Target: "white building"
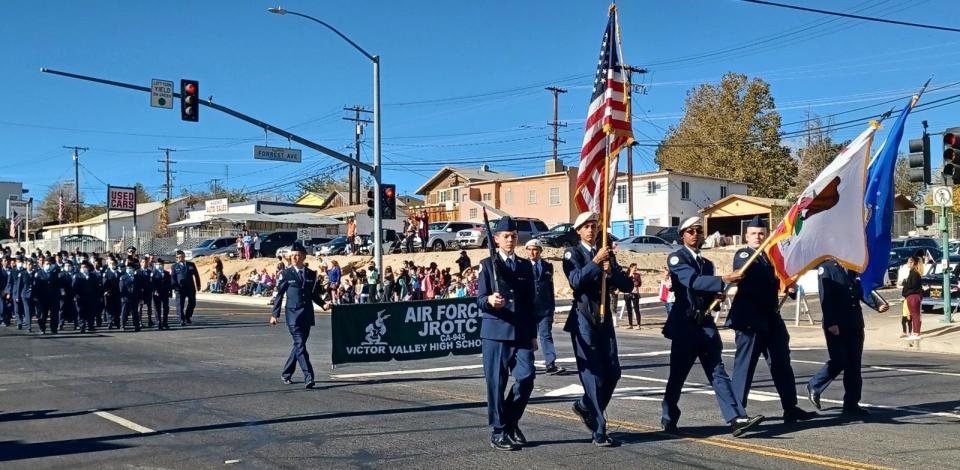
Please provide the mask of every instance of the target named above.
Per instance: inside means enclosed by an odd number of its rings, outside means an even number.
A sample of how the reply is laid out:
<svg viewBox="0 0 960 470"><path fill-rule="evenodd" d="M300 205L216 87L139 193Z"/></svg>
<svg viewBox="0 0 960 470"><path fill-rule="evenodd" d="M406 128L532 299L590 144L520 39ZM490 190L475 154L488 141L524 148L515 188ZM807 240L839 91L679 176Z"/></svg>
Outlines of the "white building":
<svg viewBox="0 0 960 470"><path fill-rule="evenodd" d="M9 206L9 201L18 201L25 198L23 188L23 184L19 182L14 182L0 181L0 212L0 216L7 218L10 218L11 214Z"/></svg>
<svg viewBox="0 0 960 470"><path fill-rule="evenodd" d="M109 211L109 221L106 213L84 220L78 223L72 223L44 226L43 231L43 239L58 239L64 235L80 234L91 235L101 240L107 240L107 227L109 222L109 239L113 240L121 238L134 236L134 213L125 211ZM160 221L160 215L163 209L163 202L140 203L136 204L136 227L141 236L154 233L157 226ZM171 201L167 209L169 222L177 221L185 207L184 198L178 198Z"/></svg>
<svg viewBox="0 0 960 470"><path fill-rule="evenodd" d="M270 201L255 200L228 204L219 208L216 212L210 213L204 208L189 210L186 219L169 225L169 229L176 230L178 238L199 238L237 235L244 228L250 231L264 233L282 229L293 229L309 227L316 227L316 236L335 234L337 221L327 217L316 216L317 207L308 205Z"/></svg>
<svg viewBox="0 0 960 470"><path fill-rule="evenodd" d="M646 227L662 227L677 226L686 218L699 215L700 210L729 195L736 194L747 194L748 184L727 179L670 171L661 171L633 175L634 228L637 235L644 234ZM611 233L619 237L626 237L629 233L627 177L622 174L618 179L611 211Z"/></svg>

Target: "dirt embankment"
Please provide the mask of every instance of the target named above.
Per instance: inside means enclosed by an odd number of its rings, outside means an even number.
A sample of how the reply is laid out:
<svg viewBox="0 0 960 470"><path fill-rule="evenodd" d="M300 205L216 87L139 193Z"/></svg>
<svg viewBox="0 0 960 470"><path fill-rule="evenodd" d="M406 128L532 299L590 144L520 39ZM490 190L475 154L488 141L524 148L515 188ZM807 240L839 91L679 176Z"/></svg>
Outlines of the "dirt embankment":
<svg viewBox="0 0 960 470"><path fill-rule="evenodd" d="M625 267L636 262L642 275L644 292L656 292L662 272L667 263L667 253L638 253L619 251L616 256L620 264ZM449 267L453 273L457 270L456 261L459 257L459 251L446 251L408 254L384 255L384 263L398 272L404 260L411 260L417 265L427 266L434 261L441 268ZM241 284L246 280L251 270L265 268L272 274L277 263L277 258L261 258L250 260L240 260L221 258L227 277L238 271L241 275ZM563 249L544 248L543 258L554 265L554 282L557 298L570 298L571 290L562 270ZM734 248L718 248L702 251L703 256L712 261L717 268L718 274L724 274L732 271ZM373 257L367 256L327 256L325 260L337 260L344 273L364 268ZM214 264L213 257L203 257L196 260L204 288ZM484 249L466 250L474 266L489 253ZM309 256L307 262L310 267L315 268L320 264L320 257Z"/></svg>

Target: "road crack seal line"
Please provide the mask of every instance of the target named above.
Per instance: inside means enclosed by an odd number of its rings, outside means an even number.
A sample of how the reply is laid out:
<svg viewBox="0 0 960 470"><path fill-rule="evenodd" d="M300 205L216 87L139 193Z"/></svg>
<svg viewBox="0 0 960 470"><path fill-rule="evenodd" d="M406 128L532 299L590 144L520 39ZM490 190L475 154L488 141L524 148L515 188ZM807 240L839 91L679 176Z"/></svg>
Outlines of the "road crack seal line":
<svg viewBox="0 0 960 470"><path fill-rule="evenodd" d="M747 452L759 455L812 464L835 469L854 470L892 470L891 467L886 467L810 453L756 444L748 443L741 440L735 441L726 438L685 435L680 436L664 433L669 436L678 440L684 440L700 444ZM552 417L580 423L580 418L573 414L542 406L527 406L526 411L543 416ZM405 384L392 384L397 386L414 389L422 393L427 393L435 396L468 403L476 402L476 397L468 396L428 389L421 389ZM609 424L618 428L636 432L655 433L662 433L659 428L625 421L608 419Z"/></svg>

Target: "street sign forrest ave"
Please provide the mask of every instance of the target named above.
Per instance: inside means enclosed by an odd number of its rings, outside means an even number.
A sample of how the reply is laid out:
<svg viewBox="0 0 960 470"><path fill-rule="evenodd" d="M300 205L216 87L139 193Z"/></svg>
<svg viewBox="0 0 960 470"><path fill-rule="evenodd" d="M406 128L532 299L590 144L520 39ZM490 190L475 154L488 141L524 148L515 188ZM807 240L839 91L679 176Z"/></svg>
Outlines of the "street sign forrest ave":
<svg viewBox="0 0 960 470"><path fill-rule="evenodd" d="M151 83L151 106L154 107L173 109L173 82L163 80L153 79Z"/></svg>
<svg viewBox="0 0 960 470"><path fill-rule="evenodd" d="M332 334L332 361L334 365L343 363L401 361L457 355L479 354L481 350L480 329L480 313L475 296L427 301L334 305L331 318Z"/></svg>
<svg viewBox="0 0 960 470"><path fill-rule="evenodd" d="M300 149L282 148L263 146L254 146L254 158L257 159L300 163L302 158L302 152Z"/></svg>

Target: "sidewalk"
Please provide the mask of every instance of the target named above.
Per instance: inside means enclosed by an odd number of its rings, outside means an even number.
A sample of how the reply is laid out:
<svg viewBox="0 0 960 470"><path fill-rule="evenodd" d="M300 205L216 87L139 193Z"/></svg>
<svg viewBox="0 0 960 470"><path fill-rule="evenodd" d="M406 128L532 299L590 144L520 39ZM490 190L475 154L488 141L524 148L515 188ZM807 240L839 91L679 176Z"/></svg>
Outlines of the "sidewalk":
<svg viewBox="0 0 960 470"><path fill-rule="evenodd" d="M900 316L902 299L893 299L891 294L890 299L891 309L886 313L880 314L867 307L863 307L865 322L865 350L920 351L927 353L960 354L960 314L951 325L942 323L943 314L928 313L923 315L922 336L919 347L900 337ZM786 302L782 310L791 338L790 345L795 348L825 348L825 340L818 309L812 313L814 322L812 326L805 317L801 317L800 326L794 326L794 316L795 302ZM665 316L661 303L651 304L652 309L644 311L642 330L630 330L617 327L617 335L635 334L660 336ZM252 297L229 294L197 293L198 300L225 304L262 307L264 313L270 312L269 297ZM555 320L558 325L565 321L569 307L568 301L559 302ZM731 330L720 328L721 336L726 347L732 347L735 333ZM807 302L813 306L818 302L816 295L807 295ZM315 309L317 315L329 315L331 312Z"/></svg>

